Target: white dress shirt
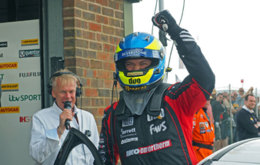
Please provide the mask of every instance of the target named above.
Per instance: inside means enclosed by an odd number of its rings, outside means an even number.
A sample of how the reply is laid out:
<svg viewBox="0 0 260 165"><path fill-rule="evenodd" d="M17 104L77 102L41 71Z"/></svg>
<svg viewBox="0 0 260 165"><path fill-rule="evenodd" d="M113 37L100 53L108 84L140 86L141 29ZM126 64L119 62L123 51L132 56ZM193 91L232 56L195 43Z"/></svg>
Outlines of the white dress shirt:
<svg viewBox="0 0 260 165"><path fill-rule="evenodd" d="M32 120L32 125L30 145L30 154L37 164L49 165L53 165L60 149L69 131L66 129L60 139L59 138L57 132L57 128L59 124L59 115L63 112L54 102L53 106L39 111L34 114ZM99 136L96 123L94 118L92 114L86 111L79 109L75 106L74 110L78 117L79 125L75 118L70 122L70 126L75 128L84 133L87 131L91 131L91 136L87 138L89 138L96 147L98 148ZM66 165L92 165L94 160L93 156L85 144L80 144L73 149L70 153L67 160Z"/></svg>

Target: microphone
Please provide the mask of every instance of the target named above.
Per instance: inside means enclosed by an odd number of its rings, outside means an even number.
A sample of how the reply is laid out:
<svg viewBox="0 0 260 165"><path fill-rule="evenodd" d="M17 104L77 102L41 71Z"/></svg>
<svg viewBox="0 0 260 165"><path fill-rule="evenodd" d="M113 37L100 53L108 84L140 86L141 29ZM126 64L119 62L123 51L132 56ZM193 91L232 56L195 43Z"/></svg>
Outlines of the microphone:
<svg viewBox="0 0 260 165"><path fill-rule="evenodd" d="M64 104L64 108L67 109L71 109L71 102L69 101L65 101ZM70 126L70 120L68 119L66 119L65 124L66 129L68 130Z"/></svg>

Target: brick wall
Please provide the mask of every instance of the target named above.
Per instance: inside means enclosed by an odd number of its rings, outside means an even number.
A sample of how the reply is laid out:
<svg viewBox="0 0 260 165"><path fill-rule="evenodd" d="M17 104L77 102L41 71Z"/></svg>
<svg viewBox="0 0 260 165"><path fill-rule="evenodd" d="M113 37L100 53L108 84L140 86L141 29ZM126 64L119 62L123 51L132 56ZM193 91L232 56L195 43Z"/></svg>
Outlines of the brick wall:
<svg viewBox="0 0 260 165"><path fill-rule="evenodd" d="M113 77L113 73L115 69L113 58L116 46L124 35L123 4L123 0L63 0L64 47L65 66L76 74L80 76L83 86L83 94L82 98L78 98L78 106L92 113L95 117L99 130L101 126L101 122L103 115L104 108L110 104L111 100Z"/></svg>

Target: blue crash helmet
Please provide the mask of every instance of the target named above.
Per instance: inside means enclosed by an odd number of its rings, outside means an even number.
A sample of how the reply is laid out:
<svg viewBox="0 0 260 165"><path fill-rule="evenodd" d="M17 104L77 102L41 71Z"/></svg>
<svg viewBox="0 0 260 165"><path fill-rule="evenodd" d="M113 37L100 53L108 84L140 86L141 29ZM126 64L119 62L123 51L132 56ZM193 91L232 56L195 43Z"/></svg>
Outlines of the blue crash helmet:
<svg viewBox="0 0 260 165"><path fill-rule="evenodd" d="M135 91L145 91L150 89L154 87L155 85L160 83L164 76L165 70L165 53L164 48L159 40L153 36L147 33L137 32L138 33L133 33L127 36L118 44L114 58L116 65L116 73L120 84L123 89L130 92ZM150 66L144 69L135 71L127 71L125 65L125 61L128 59L138 59L141 58L151 59L152 62Z"/></svg>

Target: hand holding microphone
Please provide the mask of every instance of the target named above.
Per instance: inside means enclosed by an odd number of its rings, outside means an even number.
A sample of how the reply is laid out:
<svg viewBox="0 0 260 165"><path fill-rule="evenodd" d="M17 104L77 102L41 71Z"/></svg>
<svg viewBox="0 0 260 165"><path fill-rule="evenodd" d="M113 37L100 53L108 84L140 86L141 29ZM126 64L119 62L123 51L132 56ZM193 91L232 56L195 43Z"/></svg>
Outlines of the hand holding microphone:
<svg viewBox="0 0 260 165"><path fill-rule="evenodd" d="M69 109L70 111L72 107L71 106L71 102L69 101L65 101L64 104L64 109ZM68 130L70 127L70 122L71 120L70 119L66 119L65 124L66 129Z"/></svg>
<svg viewBox="0 0 260 165"><path fill-rule="evenodd" d="M70 122L73 118L74 114L74 112L72 112L72 108L71 101L66 101L62 104L64 104L64 108L62 113L60 115L60 123L58 127L57 128L57 132L59 136L60 137L63 133L66 128L67 130L70 129Z"/></svg>

